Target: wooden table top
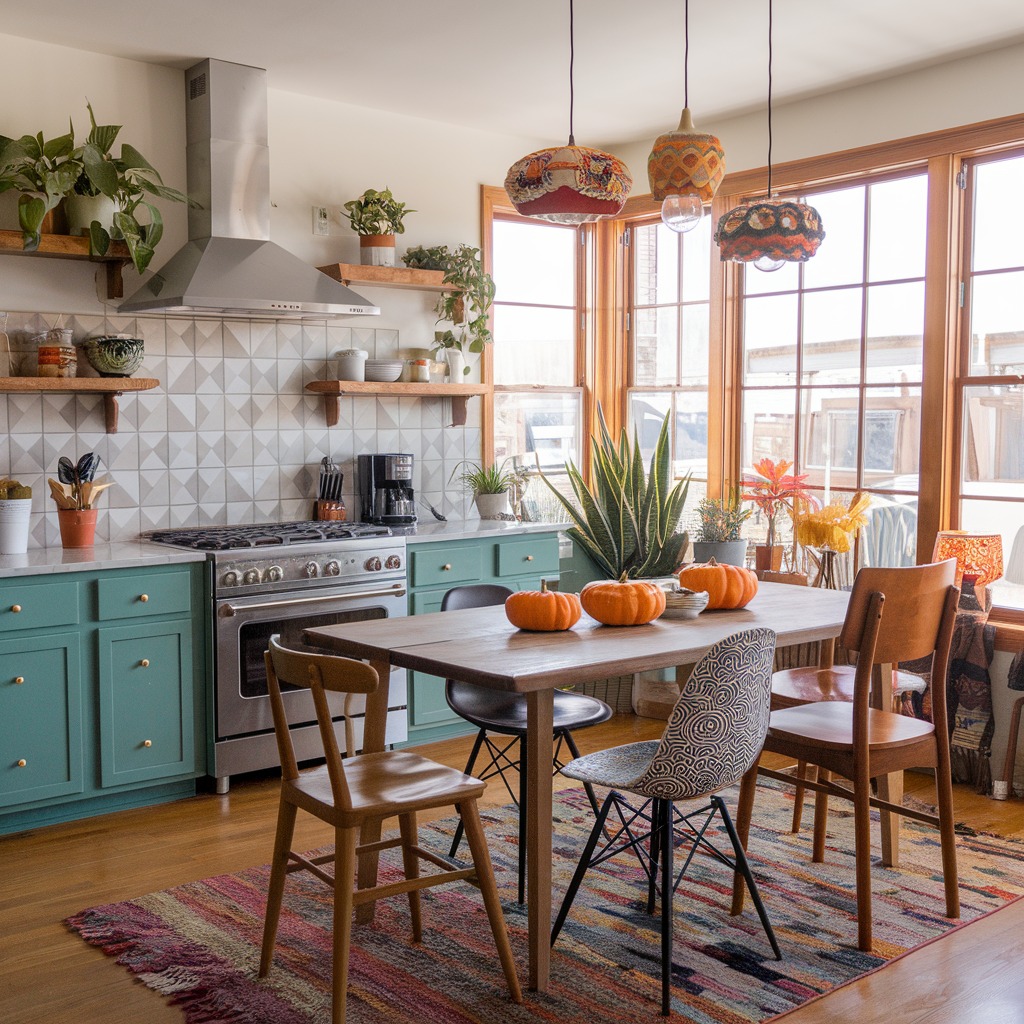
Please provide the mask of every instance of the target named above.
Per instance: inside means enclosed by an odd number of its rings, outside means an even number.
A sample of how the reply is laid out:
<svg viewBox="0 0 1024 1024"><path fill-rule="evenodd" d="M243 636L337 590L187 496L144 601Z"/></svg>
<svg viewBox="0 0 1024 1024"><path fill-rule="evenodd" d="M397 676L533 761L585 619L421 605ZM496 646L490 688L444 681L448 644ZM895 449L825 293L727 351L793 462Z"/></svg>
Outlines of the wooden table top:
<svg viewBox="0 0 1024 1024"><path fill-rule="evenodd" d="M307 629L309 641L353 658L389 661L392 665L455 678L504 691L526 692L592 681L607 677L695 663L714 643L738 631L765 626L777 631L779 648L836 636L843 624L849 596L847 592L761 583L756 597L742 610L705 612L693 620L661 619L641 627L607 627L584 615L572 630L552 633L521 631L509 623L501 606L366 621Z"/></svg>

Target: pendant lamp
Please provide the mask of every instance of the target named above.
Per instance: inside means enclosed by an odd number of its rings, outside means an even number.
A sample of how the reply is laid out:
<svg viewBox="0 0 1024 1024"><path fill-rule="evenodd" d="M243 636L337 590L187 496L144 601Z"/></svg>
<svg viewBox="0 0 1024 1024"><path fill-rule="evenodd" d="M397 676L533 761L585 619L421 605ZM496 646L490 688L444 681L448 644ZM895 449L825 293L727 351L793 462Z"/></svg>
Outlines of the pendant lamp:
<svg viewBox="0 0 1024 1024"><path fill-rule="evenodd" d="M805 262L814 255L825 235L818 210L797 200L780 198L772 193L772 0L769 0L768 137L768 174L766 198L745 203L728 211L720 218L714 237L719 246L721 261L752 262L756 269L768 272L780 269L787 262Z"/></svg>
<svg viewBox="0 0 1024 1024"><path fill-rule="evenodd" d="M573 80L574 45L573 0L569 0L570 24L570 118L568 143L564 146L547 148L525 156L510 167L505 180L505 190L517 211L524 216L564 224L582 224L617 215L621 210L632 186L632 178L626 165L613 155L598 150L575 145L573 130L574 85Z"/></svg>
<svg viewBox="0 0 1024 1024"><path fill-rule="evenodd" d="M689 0L684 1L684 107L677 130L661 134L655 141L648 159L648 177L652 198L662 202L661 217L666 226L680 233L692 230L702 219L705 203L710 203L722 182L725 166L721 140L713 134L696 131L688 102L688 63L689 45L688 14Z"/></svg>

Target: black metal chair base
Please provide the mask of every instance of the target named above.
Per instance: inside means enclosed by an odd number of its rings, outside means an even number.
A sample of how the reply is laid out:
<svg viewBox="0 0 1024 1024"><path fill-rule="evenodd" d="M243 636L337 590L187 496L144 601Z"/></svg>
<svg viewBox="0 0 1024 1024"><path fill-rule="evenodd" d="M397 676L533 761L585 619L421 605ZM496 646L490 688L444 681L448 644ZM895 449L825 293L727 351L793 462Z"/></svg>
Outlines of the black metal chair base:
<svg viewBox="0 0 1024 1024"><path fill-rule="evenodd" d="M557 940L587 870L627 850L635 855L648 880L647 912L654 914L660 861L662 919L661 928L662 994L661 1015L670 1014L673 927L672 908L673 896L698 849L704 849L733 871L739 871L742 875L776 959L780 960L782 955L745 854L724 801L717 795L711 795L709 804L687 814L678 811L671 801L654 798L635 808L621 793L610 791L597 814L595 823L553 925L551 945ZM716 816L720 816L733 850L733 857L726 855L707 837L707 830ZM677 829L682 829L681 842L690 846L680 872L673 878ZM605 825L613 809L618 820L614 825ZM598 842L603 833L607 836L604 846L598 851ZM692 819L704 819L697 827Z"/></svg>

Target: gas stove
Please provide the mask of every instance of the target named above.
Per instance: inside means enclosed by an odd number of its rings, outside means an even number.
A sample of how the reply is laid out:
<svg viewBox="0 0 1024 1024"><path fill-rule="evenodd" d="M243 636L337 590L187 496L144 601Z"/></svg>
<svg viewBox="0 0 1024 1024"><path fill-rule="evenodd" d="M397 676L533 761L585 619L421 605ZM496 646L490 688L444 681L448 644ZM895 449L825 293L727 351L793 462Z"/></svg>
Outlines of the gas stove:
<svg viewBox="0 0 1024 1024"><path fill-rule="evenodd" d="M272 546L317 543L322 541L345 540L357 537L388 536L391 532L387 527L370 524L327 521L298 521L282 523L248 524L184 528L152 531L143 535L147 539L177 547L216 551Z"/></svg>

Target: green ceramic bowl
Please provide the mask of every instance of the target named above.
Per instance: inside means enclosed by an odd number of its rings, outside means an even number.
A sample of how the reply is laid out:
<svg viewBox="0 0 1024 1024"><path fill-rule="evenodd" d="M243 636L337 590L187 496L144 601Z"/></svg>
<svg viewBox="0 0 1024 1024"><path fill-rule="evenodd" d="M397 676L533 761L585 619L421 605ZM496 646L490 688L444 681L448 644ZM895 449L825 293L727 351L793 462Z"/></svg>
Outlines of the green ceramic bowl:
<svg viewBox="0 0 1024 1024"><path fill-rule="evenodd" d="M144 353L144 339L123 335L87 339L81 344L90 365L103 377L129 377L141 365Z"/></svg>

